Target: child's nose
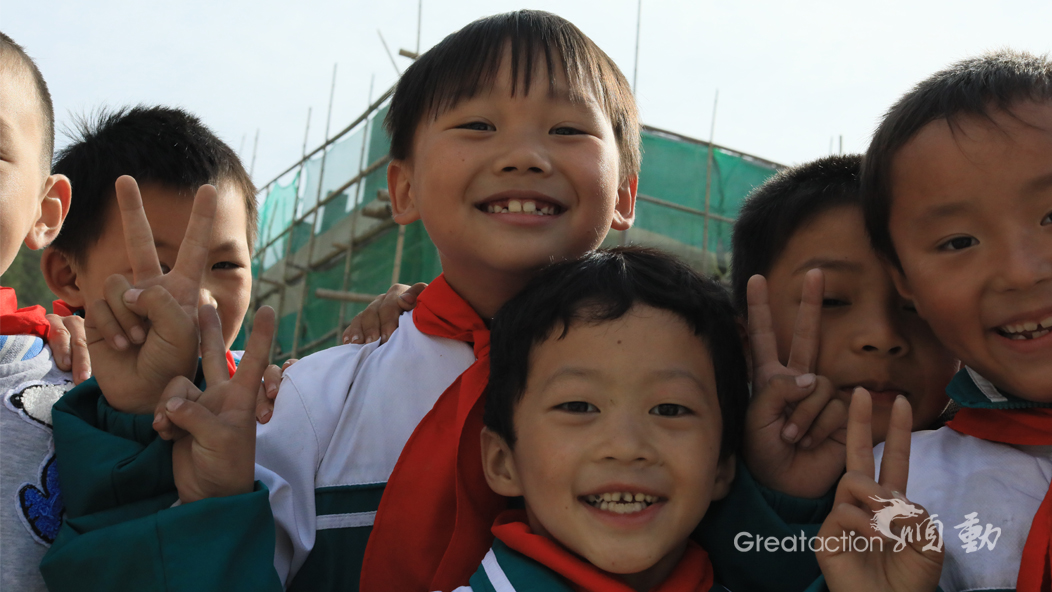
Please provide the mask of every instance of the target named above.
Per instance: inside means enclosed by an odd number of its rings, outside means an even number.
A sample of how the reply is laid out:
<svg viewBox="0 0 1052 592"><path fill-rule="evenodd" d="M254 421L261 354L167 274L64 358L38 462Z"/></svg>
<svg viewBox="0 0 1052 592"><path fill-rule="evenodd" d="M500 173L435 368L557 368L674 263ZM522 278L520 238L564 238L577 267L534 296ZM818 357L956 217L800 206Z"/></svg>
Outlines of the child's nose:
<svg viewBox="0 0 1052 592"><path fill-rule="evenodd" d="M1049 242L1043 233L1021 232L1013 236L1014 240L1003 249L997 262L993 267L1000 270L1000 288L1006 290L1023 290L1031 287L1038 283L1052 278L1052 258L1049 254Z"/></svg>
<svg viewBox="0 0 1052 592"><path fill-rule="evenodd" d="M504 150L498 153L495 159L495 168L502 173L526 173L547 174L551 169L551 162L548 154L541 144L529 138L511 138Z"/></svg>
<svg viewBox="0 0 1052 592"><path fill-rule="evenodd" d="M621 414L614 412L605 425L603 444L603 457L621 462L648 461L654 457L654 450L651 443L652 439L646 434L645 423L643 419L627 413Z"/></svg>
<svg viewBox="0 0 1052 592"><path fill-rule="evenodd" d="M199 293L198 307L210 304L218 310L218 304L216 300L210 291L205 289L201 289Z"/></svg>
<svg viewBox="0 0 1052 592"><path fill-rule="evenodd" d="M884 355L896 357L904 355L909 352L909 344L890 311L874 311L866 318L860 319L859 329L855 337L855 347L857 351L873 354Z"/></svg>

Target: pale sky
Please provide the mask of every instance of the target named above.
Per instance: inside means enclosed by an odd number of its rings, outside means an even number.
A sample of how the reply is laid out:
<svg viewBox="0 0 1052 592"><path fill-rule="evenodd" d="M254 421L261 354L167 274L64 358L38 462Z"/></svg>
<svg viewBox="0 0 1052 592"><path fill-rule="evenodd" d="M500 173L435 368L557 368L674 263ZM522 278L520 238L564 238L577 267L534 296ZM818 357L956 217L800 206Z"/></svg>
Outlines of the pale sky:
<svg viewBox="0 0 1052 592"><path fill-rule="evenodd" d="M708 140L715 91L719 90L715 143L785 164L804 162L838 148L842 134L844 151L863 151L879 117L896 98L926 76L959 59L1004 46L1045 55L1052 52L1052 3L1048 0L897 0L873 2L799 0L727 1L643 0L637 94L644 123ZM104 106L170 103L196 113L251 164L253 137L260 131L253 179L262 184L300 158L308 107L313 108L307 149L322 143L334 62L338 65L331 128L334 133L355 118L368 103L370 82L375 76L374 98L394 83L397 76L376 32L380 29L392 52L416 47L418 0L269 2L264 0L151 2L142 0L48 1L5 1L0 9L0 29L22 44L39 65L52 91L59 131L73 116ZM615 60L631 81L635 64L637 0L580 1L424 0L420 47L428 48L456 29L481 16L524 7L553 11L575 23ZM410 60L395 56L399 70Z"/></svg>

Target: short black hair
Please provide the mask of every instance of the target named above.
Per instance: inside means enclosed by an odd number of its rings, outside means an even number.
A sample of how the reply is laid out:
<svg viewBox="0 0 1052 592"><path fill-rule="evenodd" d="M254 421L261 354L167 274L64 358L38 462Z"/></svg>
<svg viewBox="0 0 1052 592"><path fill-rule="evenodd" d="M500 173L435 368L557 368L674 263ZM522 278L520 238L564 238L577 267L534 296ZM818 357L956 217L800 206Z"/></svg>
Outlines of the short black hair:
<svg viewBox="0 0 1052 592"><path fill-rule="evenodd" d="M1037 56L1029 53L1005 49L958 62L926 79L907 93L890 108L877 128L865 156L861 179L866 226L875 251L901 269L901 264L892 243L888 226L892 199L891 190L891 170L894 157L920 130L933 121L945 118L952 126L957 116L976 116L989 119L994 111L1010 112L1012 106L1024 101L1052 102L1052 63L1047 56Z"/></svg>
<svg viewBox="0 0 1052 592"><path fill-rule="evenodd" d="M714 281L703 277L673 256L653 249L630 246L593 251L576 260L557 263L548 267L521 292L501 308L491 324L490 374L486 394L484 424L512 447L516 442L513 424L514 410L525 392L531 353L534 347L550 338L561 328L561 339L575 323L597 324L619 319L638 304L669 311L682 318L707 347L711 356L722 420L721 459L737 451L742 437L745 410L748 402L747 370L734 308L725 289Z"/></svg>
<svg viewBox="0 0 1052 592"><path fill-rule="evenodd" d="M243 195L247 218L247 237L250 250L255 246L257 215L254 185L235 152L223 142L195 116L181 109L161 106L138 106L101 112L78 121L72 143L60 151L53 170L68 177L74 190L67 222L51 246L79 263L84 264L86 252L101 238L108 209L116 201L115 182L121 175L131 175L140 185L152 183L185 193L191 198L202 184L230 184Z"/></svg>
<svg viewBox="0 0 1052 592"><path fill-rule="evenodd" d="M590 39L572 23L554 14L533 10L522 10L479 19L451 34L421 56L404 72L397 85L385 122L391 141L390 156L398 161L410 158L416 129L425 117L433 118L454 107L462 100L473 97L489 89L494 82L506 52L510 53L512 96L516 94L520 83L523 96L529 93L533 76L543 60L550 90L554 90L559 69L567 78L571 100L580 100L588 90L593 92L612 124L620 155L621 177L626 178L639 172L641 159L638 109L628 81L613 61Z"/></svg>
<svg viewBox="0 0 1052 592"><path fill-rule="evenodd" d="M28 71L33 81L37 94L44 125L43 130L42 163L45 170L50 170L54 147L54 110L51 96L46 83L38 67L19 44L15 42L7 35L0 31L0 68L7 68L7 60L13 59L22 64Z"/></svg>
<svg viewBox="0 0 1052 592"><path fill-rule="evenodd" d="M749 278L756 274L766 276L797 230L819 214L838 206L851 205L861 209L859 178L862 156L855 154L826 157L781 171L751 193L743 203L739 216L735 223L732 236L732 264L731 277L735 303L743 317L747 314L746 289Z"/></svg>

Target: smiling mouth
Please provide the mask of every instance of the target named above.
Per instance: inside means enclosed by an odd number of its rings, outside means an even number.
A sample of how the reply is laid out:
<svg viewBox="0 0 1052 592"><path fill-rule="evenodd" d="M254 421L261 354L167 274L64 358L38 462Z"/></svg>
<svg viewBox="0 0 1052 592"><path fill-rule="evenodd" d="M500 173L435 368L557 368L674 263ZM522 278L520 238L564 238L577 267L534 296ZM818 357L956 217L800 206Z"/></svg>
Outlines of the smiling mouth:
<svg viewBox="0 0 1052 592"><path fill-rule="evenodd" d="M499 199L480 204L476 207L485 213L498 214L523 214L539 216L551 216L560 214L564 211L563 207L557 204L536 199Z"/></svg>
<svg viewBox="0 0 1052 592"><path fill-rule="evenodd" d="M1021 323L1003 325L994 329L997 334L1012 340L1030 340L1045 336L1052 330L1052 315L1039 322L1028 321Z"/></svg>
<svg viewBox="0 0 1052 592"><path fill-rule="evenodd" d="M582 496L581 500L600 510L620 514L633 514L644 510L655 503L663 500L655 496L642 493L618 492Z"/></svg>

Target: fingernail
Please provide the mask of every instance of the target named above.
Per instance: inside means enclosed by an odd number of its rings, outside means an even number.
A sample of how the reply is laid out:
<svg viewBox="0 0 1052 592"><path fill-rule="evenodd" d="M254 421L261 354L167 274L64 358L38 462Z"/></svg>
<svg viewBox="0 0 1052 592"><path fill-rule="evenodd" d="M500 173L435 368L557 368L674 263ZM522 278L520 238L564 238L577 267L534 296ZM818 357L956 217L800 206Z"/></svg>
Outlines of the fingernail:
<svg viewBox="0 0 1052 592"><path fill-rule="evenodd" d="M142 343L145 341L146 337L145 333L141 327L135 325L130 331L130 335L133 342L138 343Z"/></svg>
<svg viewBox="0 0 1052 592"><path fill-rule="evenodd" d="M71 360L69 356L65 356L63 359L63 365L66 366L71 366Z"/></svg>
<svg viewBox="0 0 1052 592"><path fill-rule="evenodd" d="M799 428L794 424L790 423L785 426L782 432L782 438L790 442L795 442L795 439L799 432Z"/></svg>
<svg viewBox="0 0 1052 592"><path fill-rule="evenodd" d="M153 422L155 424L159 424L162 420L162 414L159 412L155 414Z"/></svg>
<svg viewBox="0 0 1052 592"><path fill-rule="evenodd" d="M167 401L166 406L167 411L174 411L183 405L184 402L182 398L178 397L173 397Z"/></svg>
<svg viewBox="0 0 1052 592"><path fill-rule="evenodd" d="M271 384L267 386L266 391L268 395L268 396L273 395L277 392L278 389L276 385Z"/></svg>
<svg viewBox="0 0 1052 592"><path fill-rule="evenodd" d="M404 292L398 297L406 302L410 304L414 303L416 299L415 295L409 292Z"/></svg>
<svg viewBox="0 0 1052 592"><path fill-rule="evenodd" d="M141 289L133 289L126 290L123 297L126 303L133 304L136 302L143 290Z"/></svg>
<svg viewBox="0 0 1052 592"><path fill-rule="evenodd" d="M259 416L258 420L260 423L264 423L267 421L271 414L269 410L264 412Z"/></svg>
<svg viewBox="0 0 1052 592"><path fill-rule="evenodd" d="M366 338L365 343L367 344L377 340L379 338L375 336L370 336Z"/></svg>
<svg viewBox="0 0 1052 592"><path fill-rule="evenodd" d="M815 380L815 375L810 373L796 376L795 381L797 386L802 388L807 387L813 384Z"/></svg>
<svg viewBox="0 0 1052 592"><path fill-rule="evenodd" d="M129 344L127 340L124 336L120 335L116 335L113 340L115 347L119 350L123 350L127 348Z"/></svg>
<svg viewBox="0 0 1052 592"><path fill-rule="evenodd" d="M390 337L390 333L384 333L382 336L382 342L386 342L388 341Z"/></svg>
<svg viewBox="0 0 1052 592"><path fill-rule="evenodd" d="M801 440L800 445L802 448L807 449L811 447L812 442L812 438L810 436L806 436Z"/></svg>
<svg viewBox="0 0 1052 592"><path fill-rule="evenodd" d="M344 343L342 344L347 344L351 342L351 339L348 337L344 337L342 342Z"/></svg>
<svg viewBox="0 0 1052 592"><path fill-rule="evenodd" d="M79 378L81 382L88 380L91 376L91 373L87 371L84 371L79 374Z"/></svg>
<svg viewBox="0 0 1052 592"><path fill-rule="evenodd" d="M352 343L357 343L361 341L362 339L361 335L355 334L350 338L349 342Z"/></svg>

